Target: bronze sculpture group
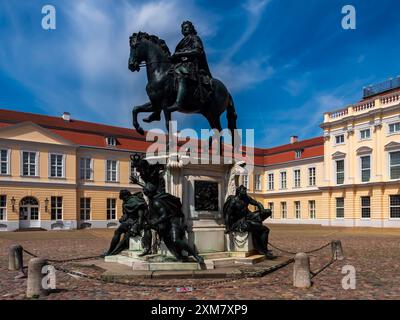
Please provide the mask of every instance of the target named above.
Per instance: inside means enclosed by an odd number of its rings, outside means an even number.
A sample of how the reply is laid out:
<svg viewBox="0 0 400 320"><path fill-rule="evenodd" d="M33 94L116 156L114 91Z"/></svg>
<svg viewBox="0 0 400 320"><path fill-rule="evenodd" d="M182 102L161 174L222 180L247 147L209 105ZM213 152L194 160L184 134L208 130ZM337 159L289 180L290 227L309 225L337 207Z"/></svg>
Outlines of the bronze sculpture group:
<svg viewBox="0 0 400 320"><path fill-rule="evenodd" d="M181 24L183 38L176 47L175 53L171 55L166 43L157 37L143 32L135 33L130 37L130 49L129 68L132 72L139 71L143 62L147 69L148 82L146 89L150 101L144 105L135 107L132 112L134 126L137 132L145 134L138 122L138 114L142 112L151 112L150 116L144 119L145 122L159 121L163 111L168 130L172 112L199 113L206 117L212 129L222 130L220 116L223 112L227 113L228 127L231 131L233 140L237 117L232 98L222 82L213 78L209 69L203 45L191 21L186 21ZM142 186L142 191L133 194L126 190L120 191L120 198L123 202L123 215L111 241L110 248L104 255L115 255L128 248L130 237L140 237L144 249L140 256L152 254L152 235L154 231L178 261L187 261L188 257L184 255L184 251L202 265L205 261L186 240L186 226L181 200L165 191L164 166L159 164L151 164L139 155L132 156L132 171L131 182ZM231 172L226 200L223 209L226 231L225 233L246 232L251 235L255 250L269 259L275 258L268 249L268 241L269 229L263 224L264 220L271 216L271 211L249 196L244 186L238 186L236 176L239 169L245 165L239 162ZM199 209L218 210L218 203L204 203L217 194L212 185L198 186L202 191L197 200ZM253 213L249 209L249 205L254 205L259 209Z"/></svg>

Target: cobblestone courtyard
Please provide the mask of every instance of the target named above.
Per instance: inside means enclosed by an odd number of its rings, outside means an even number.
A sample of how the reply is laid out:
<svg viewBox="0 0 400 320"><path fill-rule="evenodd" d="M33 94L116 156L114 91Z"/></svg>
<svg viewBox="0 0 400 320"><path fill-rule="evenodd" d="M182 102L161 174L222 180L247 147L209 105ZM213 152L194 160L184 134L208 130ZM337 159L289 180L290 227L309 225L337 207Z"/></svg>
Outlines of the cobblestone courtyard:
<svg viewBox="0 0 400 320"><path fill-rule="evenodd" d="M316 248L334 239L341 240L346 260L337 261L313 278L313 286L309 289L297 289L292 286L293 263L261 278L253 278L246 280L233 280L222 283L217 280L188 280L184 279L164 280L149 279L141 281L149 287L138 287L121 284L104 283L94 280L74 277L57 271L57 291L44 299L196 299L200 300L219 299L400 299L400 229L339 228L335 227L272 225L270 240L272 244L290 251L305 251ZM26 249L37 255L53 259L63 259L102 254L107 249L113 230L75 230L77 231L40 232L26 232L0 233L0 299L24 299L26 287L26 279L13 279L17 272L8 271L8 250L11 244L20 244ZM344 290L341 284L343 276L341 270L344 265L353 265L356 270L356 290ZM311 255L311 271L318 270L330 261L331 253L329 247ZM90 275L99 275L103 272L99 268L88 266L84 267L73 263L64 263L63 267ZM176 293L176 286L193 286L195 291L186 293ZM30 257L24 254L25 265ZM275 250L274 253L283 254Z"/></svg>

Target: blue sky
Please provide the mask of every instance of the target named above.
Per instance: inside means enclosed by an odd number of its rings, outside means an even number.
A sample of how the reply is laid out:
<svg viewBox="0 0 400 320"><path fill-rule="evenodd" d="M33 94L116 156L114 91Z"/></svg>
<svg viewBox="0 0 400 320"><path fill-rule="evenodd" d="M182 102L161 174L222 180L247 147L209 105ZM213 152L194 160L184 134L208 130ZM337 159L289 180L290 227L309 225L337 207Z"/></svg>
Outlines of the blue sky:
<svg viewBox="0 0 400 320"><path fill-rule="evenodd" d="M132 73L126 68L129 54L128 35L140 30L157 35L165 40L172 51L181 37L180 25L183 20L192 20L203 40L213 75L222 80L232 93L239 117L238 128L255 128L255 145L261 147L269 147L287 143L291 134L303 139L321 135L320 125L323 112L340 108L361 99L362 87L400 74L400 20L398 16L400 2L396 0L263 0L231 1L191 0L157 0L153 1L101 0L40 1L0 0L0 108L40 113L58 116L64 111L70 111L73 118L129 127L131 107L146 102L145 83L145 72ZM41 28L41 8L48 3L57 8L57 30L45 31ZM341 26L342 6L352 3L357 13L357 30L343 30ZM179 128L208 128L207 121L200 116L188 116L175 113L173 118L179 121ZM163 123L155 123L144 128L163 127Z"/></svg>

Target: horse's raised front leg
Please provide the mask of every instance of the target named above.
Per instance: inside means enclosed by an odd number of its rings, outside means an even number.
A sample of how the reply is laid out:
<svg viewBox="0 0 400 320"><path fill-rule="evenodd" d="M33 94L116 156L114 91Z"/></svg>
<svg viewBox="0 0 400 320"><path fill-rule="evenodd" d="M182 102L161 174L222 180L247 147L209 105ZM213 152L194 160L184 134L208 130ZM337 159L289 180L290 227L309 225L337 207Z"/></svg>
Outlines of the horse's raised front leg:
<svg viewBox="0 0 400 320"><path fill-rule="evenodd" d="M140 125L138 121L138 114L142 112L150 112L154 111L154 109L151 103L152 102L149 102L139 106L135 106L132 111L132 120L133 126L139 134L144 135L144 131L142 127Z"/></svg>

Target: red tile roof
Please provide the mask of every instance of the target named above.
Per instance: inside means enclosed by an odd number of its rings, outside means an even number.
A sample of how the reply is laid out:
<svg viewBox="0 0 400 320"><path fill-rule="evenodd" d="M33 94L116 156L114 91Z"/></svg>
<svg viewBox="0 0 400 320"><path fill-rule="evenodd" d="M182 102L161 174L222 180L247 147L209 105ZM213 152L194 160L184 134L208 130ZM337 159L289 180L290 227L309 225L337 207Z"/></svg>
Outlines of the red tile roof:
<svg viewBox="0 0 400 320"><path fill-rule="evenodd" d="M0 128L24 122L32 122L49 130L74 144L81 146L87 146L104 148L107 147L105 137L116 137L118 143L115 148L120 150L139 151L145 152L152 142L146 142L144 137L138 134L135 130L131 129L71 119L70 121L65 121L60 117L56 117L16 111L0 109ZM255 160L255 165L269 165L291 161L295 160L295 150L303 150L301 159L322 156L324 153L324 142L323 137L318 137L310 139L271 148L254 148Z"/></svg>

